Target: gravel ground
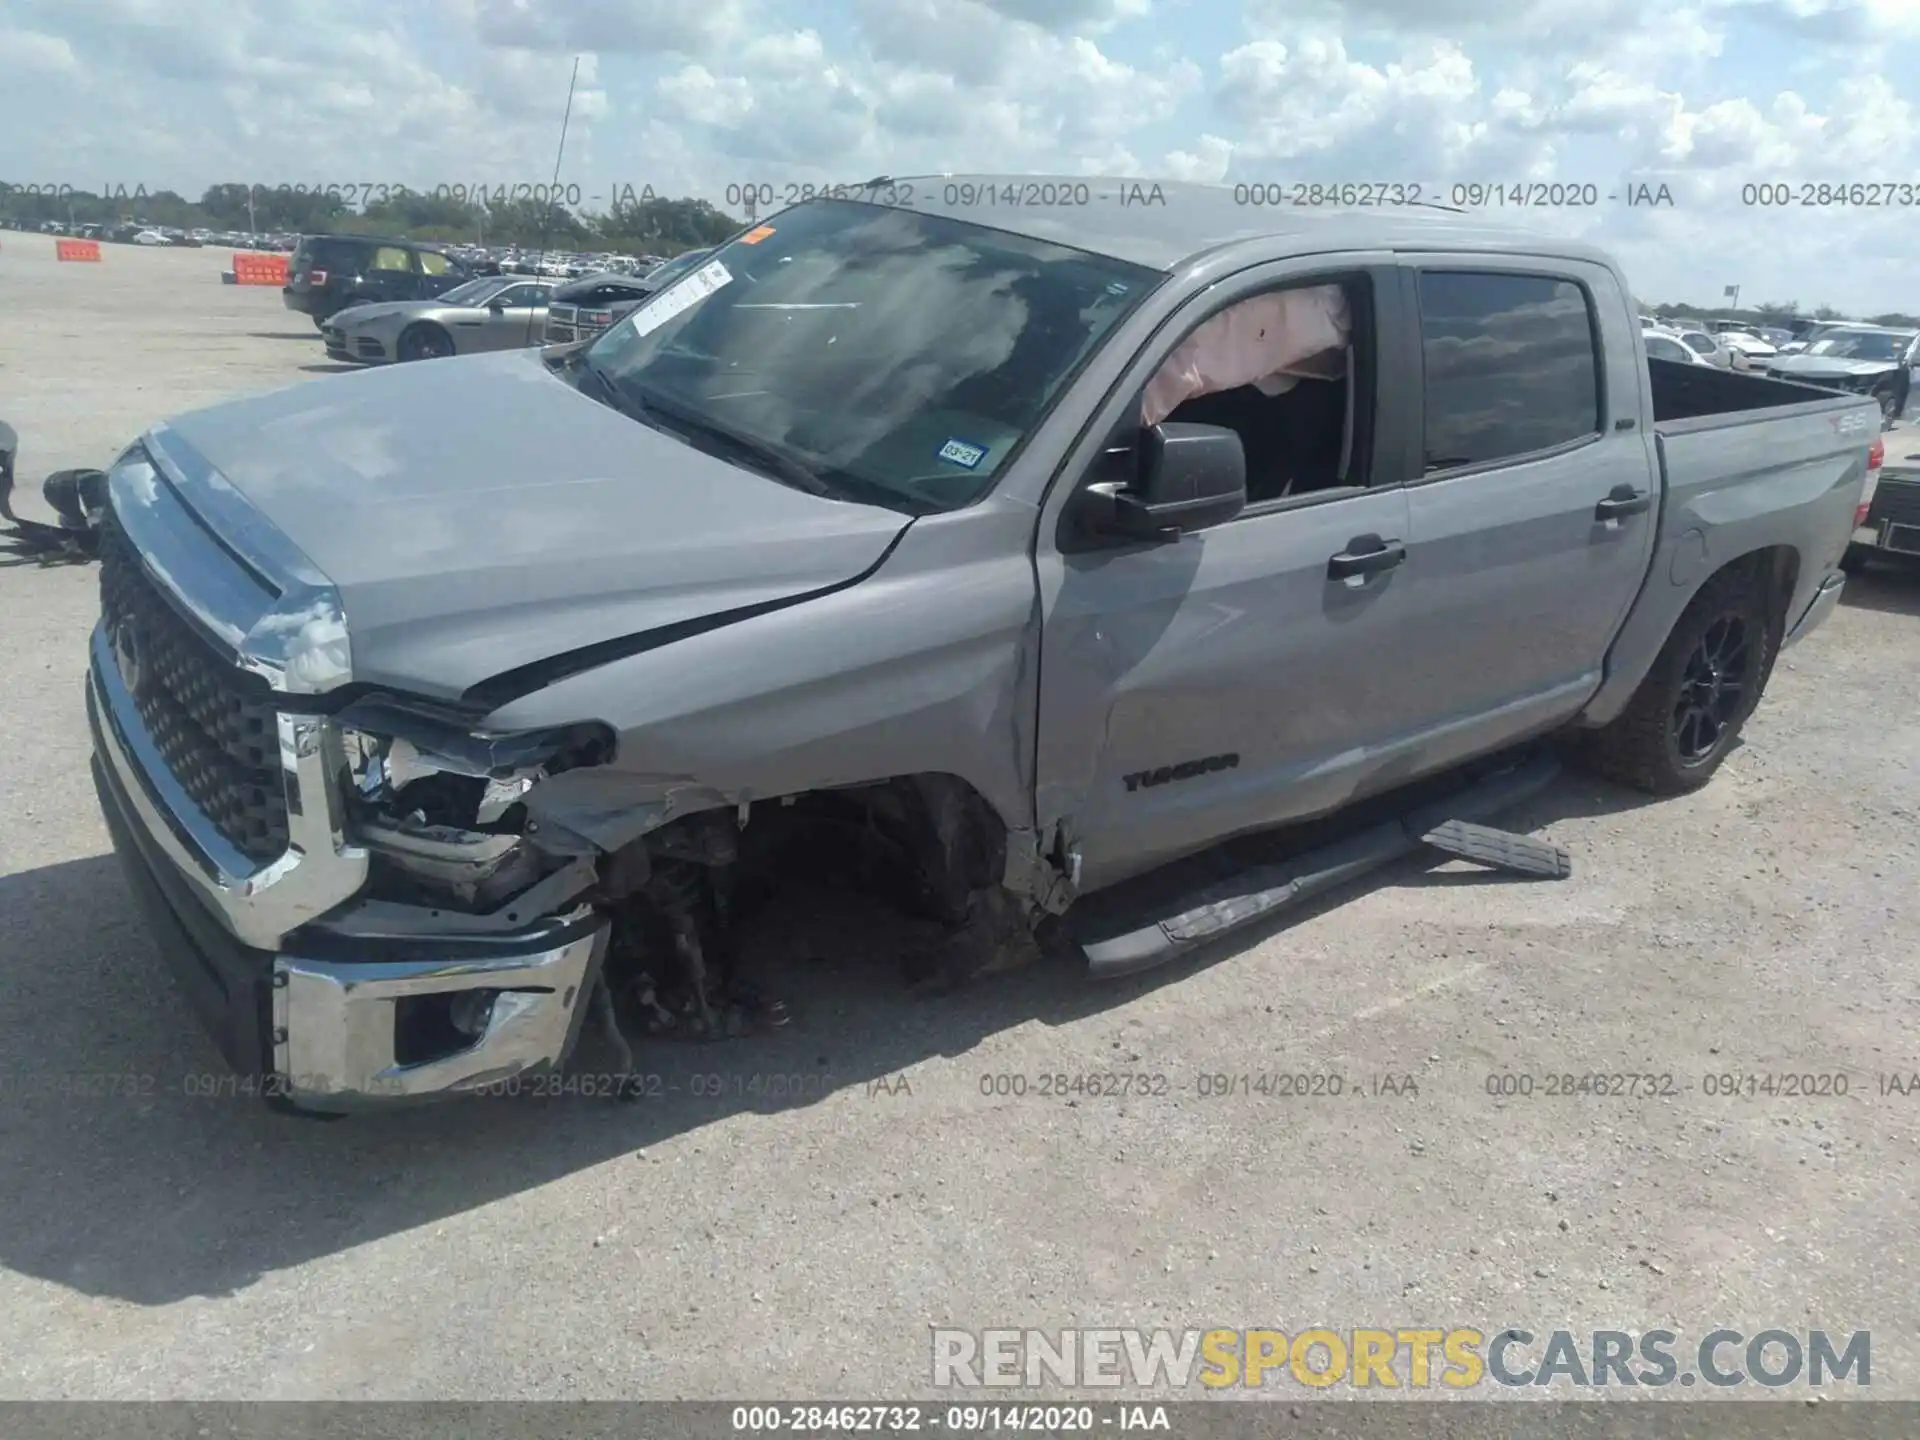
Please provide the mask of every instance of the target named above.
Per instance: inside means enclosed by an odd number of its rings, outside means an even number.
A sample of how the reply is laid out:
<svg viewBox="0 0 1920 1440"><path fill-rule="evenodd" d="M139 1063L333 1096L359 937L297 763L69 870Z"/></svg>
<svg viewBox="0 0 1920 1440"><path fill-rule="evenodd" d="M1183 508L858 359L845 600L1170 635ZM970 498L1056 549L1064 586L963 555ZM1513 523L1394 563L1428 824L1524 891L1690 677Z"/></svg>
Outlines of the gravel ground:
<svg viewBox="0 0 1920 1440"><path fill-rule="evenodd" d="M795 1027L776 1041L661 1058L683 1093L629 1108L584 1100L485 1102L330 1124L279 1119L250 1102L187 1093L219 1064L156 961L111 854L89 783L80 677L96 587L91 569L0 568L8 679L0 701L0 1054L8 1088L0 1097L0 1394L8 1398L879 1397L930 1393L928 1325L1588 1328L1873 1331L1873 1395L1920 1398L1920 1316L1911 1235L1920 1099L1877 1095L1877 1075L1920 1072L1916 816L1920 800L1920 573L1864 575L1826 628L1782 662L1745 746L1703 794L1657 805L1587 781L1566 780L1512 822L1571 848L1574 878L1552 885L1408 865L1298 919L1162 976L1093 989L1042 969L987 982L957 999L913 1003L899 994L891 956L913 936L883 915L831 903L781 917L766 939L797 1003ZM0 415L20 429L27 490L57 466L96 464L161 416L330 371L309 321L282 310L277 292L219 285L226 252L108 249L101 265L55 265L50 240L0 234ZM1490 1073L1670 1072L1674 1098L1492 1099ZM1122 1070L1167 1076L1165 1098L987 1098L981 1076ZM1351 1082L1342 1098L1199 1097L1201 1075L1333 1072ZM1846 1096L1708 1098L1698 1077L1729 1072L1846 1074ZM140 1095L64 1096L46 1077L104 1072L149 1076ZM799 1103L751 1093L744 1075L806 1074ZM1418 1094L1354 1096L1355 1084L1409 1075ZM725 1073L721 1096L692 1095L698 1071Z"/></svg>

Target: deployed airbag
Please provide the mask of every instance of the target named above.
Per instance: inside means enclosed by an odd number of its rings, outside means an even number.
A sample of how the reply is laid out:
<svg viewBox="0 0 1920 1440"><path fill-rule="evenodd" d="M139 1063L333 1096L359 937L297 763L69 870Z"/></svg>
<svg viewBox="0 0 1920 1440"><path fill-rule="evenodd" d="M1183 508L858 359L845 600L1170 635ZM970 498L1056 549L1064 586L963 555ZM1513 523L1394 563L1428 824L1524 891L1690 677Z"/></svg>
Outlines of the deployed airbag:
<svg viewBox="0 0 1920 1440"><path fill-rule="evenodd" d="M1251 384L1270 396L1286 392L1301 378L1334 379L1344 373L1345 353L1351 334L1351 319L1344 288L1337 283L1262 294L1230 306L1207 321L1175 349L1145 390L1142 424L1157 425L1186 400Z"/></svg>

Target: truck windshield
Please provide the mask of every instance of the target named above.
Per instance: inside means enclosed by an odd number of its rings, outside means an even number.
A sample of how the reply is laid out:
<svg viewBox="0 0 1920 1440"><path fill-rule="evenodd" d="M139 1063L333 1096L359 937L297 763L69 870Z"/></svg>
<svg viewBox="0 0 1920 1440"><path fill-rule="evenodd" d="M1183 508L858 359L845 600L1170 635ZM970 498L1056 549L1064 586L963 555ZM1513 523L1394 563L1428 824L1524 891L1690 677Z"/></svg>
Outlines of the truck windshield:
<svg viewBox="0 0 1920 1440"><path fill-rule="evenodd" d="M1914 337L1876 332L1839 332L1828 332L1809 347L1810 354L1860 360L1896 360L1903 352Z"/></svg>
<svg viewBox="0 0 1920 1440"><path fill-rule="evenodd" d="M1084 359L1162 277L1158 272L1062 246L908 210L831 199L801 204L731 241L613 327L585 355L599 394L642 419L804 488L917 513L956 508L978 498Z"/></svg>

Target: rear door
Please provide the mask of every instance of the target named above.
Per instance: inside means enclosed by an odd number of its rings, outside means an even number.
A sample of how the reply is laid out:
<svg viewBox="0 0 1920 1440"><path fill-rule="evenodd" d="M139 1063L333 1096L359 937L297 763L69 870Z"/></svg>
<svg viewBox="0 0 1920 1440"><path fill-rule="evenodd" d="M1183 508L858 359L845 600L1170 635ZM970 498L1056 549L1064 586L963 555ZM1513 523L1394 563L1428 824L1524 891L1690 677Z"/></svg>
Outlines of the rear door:
<svg viewBox="0 0 1920 1440"><path fill-rule="evenodd" d="M429 250L415 251L415 259L418 272L419 296L428 297L440 295L467 277L466 272L445 254Z"/></svg>
<svg viewBox="0 0 1920 1440"><path fill-rule="evenodd" d="M356 300L362 302L400 301L417 298L419 280L412 253L406 246L374 245L362 271Z"/></svg>
<svg viewBox="0 0 1920 1440"><path fill-rule="evenodd" d="M1428 708L1421 769L1492 748L1572 716L1599 684L1605 655L1650 566L1660 503L1651 425L1642 414L1644 378L1629 308L1610 271L1596 264L1511 257L1407 256L1402 284L1418 329L1423 379L1415 405L1421 452L1407 490L1409 525L1404 621L1412 637L1401 682L1421 694Z"/></svg>

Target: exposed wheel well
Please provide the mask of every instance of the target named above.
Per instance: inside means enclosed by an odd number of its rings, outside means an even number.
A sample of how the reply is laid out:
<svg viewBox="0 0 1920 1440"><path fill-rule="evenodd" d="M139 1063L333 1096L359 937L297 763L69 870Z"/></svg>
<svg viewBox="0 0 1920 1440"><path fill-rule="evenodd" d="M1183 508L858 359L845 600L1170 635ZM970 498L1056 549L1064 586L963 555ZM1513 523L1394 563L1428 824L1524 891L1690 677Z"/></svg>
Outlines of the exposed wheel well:
<svg viewBox="0 0 1920 1440"><path fill-rule="evenodd" d="M742 860L755 869L789 855L817 863L820 848L832 849L834 834L854 842L868 861L895 871L918 905L935 917L956 923L966 916L971 895L999 884L1005 874L1010 830L1003 817L970 782L949 773L926 772L804 792L754 803L742 829L735 809L712 809L686 815L650 832L603 864L610 875L639 859L627 852L643 849L651 864L641 864L640 874L663 861L687 861L704 866L729 867Z"/></svg>

